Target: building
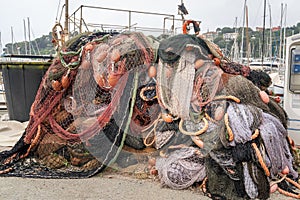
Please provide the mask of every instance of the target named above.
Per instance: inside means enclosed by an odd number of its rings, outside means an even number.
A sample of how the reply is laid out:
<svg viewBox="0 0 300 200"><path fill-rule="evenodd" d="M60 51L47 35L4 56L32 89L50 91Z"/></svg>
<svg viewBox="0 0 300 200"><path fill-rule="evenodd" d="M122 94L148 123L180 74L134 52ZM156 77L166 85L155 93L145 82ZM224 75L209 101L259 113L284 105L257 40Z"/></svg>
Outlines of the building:
<svg viewBox="0 0 300 200"><path fill-rule="evenodd" d="M226 41L233 40L237 38L238 34L239 33L224 33L223 35L223 39Z"/></svg>
<svg viewBox="0 0 300 200"><path fill-rule="evenodd" d="M216 32L211 31L209 32L203 33L203 36L207 39L211 41L213 41L216 37L217 39L218 33Z"/></svg>

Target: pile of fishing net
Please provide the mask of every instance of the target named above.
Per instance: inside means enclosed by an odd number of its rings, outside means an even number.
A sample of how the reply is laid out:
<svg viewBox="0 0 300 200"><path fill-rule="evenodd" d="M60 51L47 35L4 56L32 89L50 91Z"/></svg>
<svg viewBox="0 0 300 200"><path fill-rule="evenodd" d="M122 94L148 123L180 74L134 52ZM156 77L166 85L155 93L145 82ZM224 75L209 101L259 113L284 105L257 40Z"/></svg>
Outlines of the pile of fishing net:
<svg viewBox="0 0 300 200"><path fill-rule="evenodd" d="M149 177L157 176L163 185L175 189L184 189L199 184L206 194L215 199L266 199L276 190L290 196L298 198L298 173L294 162L295 148L287 133L287 117L283 109L253 81L253 74L248 67L232 62L225 58L217 46L204 38L190 35L178 35L159 41L136 32L124 33L98 33L78 35L61 50L43 78L31 109L29 123L23 135L11 150L0 152L0 176L13 176L51 178L83 178L93 176L111 166L121 169L137 169L131 166L142 165L142 171Z"/></svg>

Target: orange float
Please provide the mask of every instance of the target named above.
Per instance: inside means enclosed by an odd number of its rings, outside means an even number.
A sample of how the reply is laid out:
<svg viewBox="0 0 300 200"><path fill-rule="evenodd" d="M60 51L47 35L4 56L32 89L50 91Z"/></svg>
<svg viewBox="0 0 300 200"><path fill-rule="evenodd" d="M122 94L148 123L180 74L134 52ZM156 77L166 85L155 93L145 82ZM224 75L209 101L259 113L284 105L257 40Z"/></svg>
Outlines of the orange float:
<svg viewBox="0 0 300 200"><path fill-rule="evenodd" d="M52 81L51 85L54 90L57 91L61 91L62 87L61 83L57 80L52 80Z"/></svg>
<svg viewBox="0 0 300 200"><path fill-rule="evenodd" d="M184 22L182 28L183 34L188 34L187 25L188 27L191 22L193 25L195 34L198 35L200 31L199 24L200 26L200 23L193 20L187 20L185 21Z"/></svg>
<svg viewBox="0 0 300 200"><path fill-rule="evenodd" d="M289 173L289 167L288 166L284 166L286 167L280 172L284 175L290 174Z"/></svg>
<svg viewBox="0 0 300 200"><path fill-rule="evenodd" d="M115 74L113 73L109 75L108 80L109 85L112 87L116 86L119 80L121 75L119 74Z"/></svg>
<svg viewBox="0 0 300 200"><path fill-rule="evenodd" d="M260 91L259 93L260 97L264 103L268 104L270 100L269 97L269 95L264 91Z"/></svg>
<svg viewBox="0 0 300 200"><path fill-rule="evenodd" d="M162 113L162 118L165 122L169 123L173 122L173 116L172 118L171 114L167 113Z"/></svg>
<svg viewBox="0 0 300 200"><path fill-rule="evenodd" d="M61 80L61 84L64 89L68 88L70 84L70 80L68 75L67 74L63 76L62 76Z"/></svg>
<svg viewBox="0 0 300 200"><path fill-rule="evenodd" d="M91 43L87 43L89 44L86 44L85 48L84 46L85 51L92 51L94 47L95 46Z"/></svg>
<svg viewBox="0 0 300 200"><path fill-rule="evenodd" d="M152 65L152 66L149 67L148 72L148 76L152 78L156 76L157 72L156 67Z"/></svg>
<svg viewBox="0 0 300 200"><path fill-rule="evenodd" d="M119 61L121 56L120 51L118 49L114 49L111 54L111 61L115 62L115 63Z"/></svg>
<svg viewBox="0 0 300 200"><path fill-rule="evenodd" d="M194 64L194 68L197 69L198 69L204 65L204 60L202 59L197 59Z"/></svg>
<svg viewBox="0 0 300 200"><path fill-rule="evenodd" d="M108 53L106 52L108 51L104 51L100 53L96 59L98 63L101 63L106 57Z"/></svg>
<svg viewBox="0 0 300 200"><path fill-rule="evenodd" d="M220 66L221 62L219 58L216 57L214 58L213 59L216 66Z"/></svg>

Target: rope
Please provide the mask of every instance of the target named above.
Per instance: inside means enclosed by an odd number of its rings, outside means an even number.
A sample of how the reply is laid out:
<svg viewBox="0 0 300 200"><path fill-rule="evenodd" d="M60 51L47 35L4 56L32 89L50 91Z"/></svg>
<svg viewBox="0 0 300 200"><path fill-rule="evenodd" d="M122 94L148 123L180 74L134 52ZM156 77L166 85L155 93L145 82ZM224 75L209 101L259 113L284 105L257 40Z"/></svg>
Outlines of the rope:
<svg viewBox="0 0 300 200"><path fill-rule="evenodd" d="M211 117L206 113L204 114L205 118L206 118L210 121L217 124L220 122L218 122Z"/></svg>
<svg viewBox="0 0 300 200"><path fill-rule="evenodd" d="M0 171L0 174L6 174L12 171L13 171L13 167L10 167L6 169Z"/></svg>
<svg viewBox="0 0 300 200"><path fill-rule="evenodd" d="M144 95L145 92L151 90L155 90L156 88L156 86L146 86L148 87L143 87L140 92L140 96L142 100L147 101L152 101L156 98L158 97L156 96L155 96L149 99Z"/></svg>
<svg viewBox="0 0 300 200"><path fill-rule="evenodd" d="M283 177L278 180L274 181L271 181L270 183L270 187L271 187L276 184L282 182L284 179L285 181L285 179L287 175L283 175L285 176L281 176Z"/></svg>
<svg viewBox="0 0 300 200"><path fill-rule="evenodd" d="M266 165L260 152L256 144L257 143L253 143L251 144L253 148L254 149L259 162L264 171L266 175L267 176L269 177L270 176L270 172Z"/></svg>
<svg viewBox="0 0 300 200"><path fill-rule="evenodd" d="M300 199L300 194L294 194L286 191L280 188L276 189L278 190L278 192L286 196L288 196L293 198Z"/></svg>
<svg viewBox="0 0 300 200"><path fill-rule="evenodd" d="M251 137L252 140L256 139L259 135L259 129L256 129L254 133Z"/></svg>
<svg viewBox="0 0 300 200"><path fill-rule="evenodd" d="M221 95L223 96L216 96L213 100L213 101L218 100L232 100L236 102L236 103L240 103L240 99L236 97L231 95L225 96Z"/></svg>
<svg viewBox="0 0 300 200"><path fill-rule="evenodd" d="M59 57L62 65L67 68L72 69L74 69L78 67L81 61L82 54L83 52L83 48L85 47L81 47L77 52L73 51L64 52L62 51L59 52ZM78 59L77 61L71 62L67 64L64 59L63 56L71 56L69 55L73 56L77 56L78 54Z"/></svg>
<svg viewBox="0 0 300 200"><path fill-rule="evenodd" d="M32 141L28 149L27 150L26 154L20 157L23 158L24 158L28 156L30 152L33 148L34 147L36 146L41 136L41 124L38 125L37 133L35 137Z"/></svg>
<svg viewBox="0 0 300 200"><path fill-rule="evenodd" d="M206 118L202 118L204 122L204 124L203 128L198 131L194 132L190 132L183 129L183 121L185 120L181 119L179 123L179 128L180 132L186 135L192 136L196 136L202 134L207 131L208 127L208 120L207 122Z"/></svg>
<svg viewBox="0 0 300 200"><path fill-rule="evenodd" d="M233 142L234 136L233 132L230 126L229 120L229 116L228 113L225 113L224 118L225 125L228 133L228 139L231 143L232 140Z"/></svg>
<svg viewBox="0 0 300 200"><path fill-rule="evenodd" d="M127 122L124 130L121 142L116 154L115 155L113 159L108 163L108 167L109 166L116 160L124 145L125 140L129 129L132 116L134 108L135 103L136 101L136 97L138 86L138 81L139 73L137 72L135 72L134 81L134 87L132 95L130 109Z"/></svg>

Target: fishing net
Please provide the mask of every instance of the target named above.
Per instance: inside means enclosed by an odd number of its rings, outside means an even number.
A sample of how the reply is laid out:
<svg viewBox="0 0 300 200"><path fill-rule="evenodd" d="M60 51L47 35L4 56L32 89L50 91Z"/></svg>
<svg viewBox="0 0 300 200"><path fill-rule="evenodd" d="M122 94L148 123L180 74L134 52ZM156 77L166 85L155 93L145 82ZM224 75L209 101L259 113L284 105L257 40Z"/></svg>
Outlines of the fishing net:
<svg viewBox="0 0 300 200"><path fill-rule="evenodd" d="M132 103L139 85L147 81L144 72L153 61L155 55L151 41L143 35L138 33L110 34L101 34L97 33L79 37L62 51L59 56L50 67L43 79L31 109L29 123L23 136L14 148L10 151L1 153L2 163L12 163L0 167L12 170L11 174L17 174L21 176L54 177L84 177L93 175L100 171L117 157L125 141L125 136L128 132L134 107ZM130 145L139 148L144 146L139 135L131 135ZM29 163L26 171L16 165L24 161ZM40 171L39 165L46 169ZM23 161L13 162L19 160L24 157Z"/></svg>
<svg viewBox="0 0 300 200"><path fill-rule="evenodd" d="M223 56L219 48L213 43L201 37L179 34L159 41L137 32L119 33L104 33L99 32L80 35L68 42L50 66L41 83L30 113L29 123L23 135L11 150L0 152L0 176L15 176L49 178L81 178L93 176L111 166L117 171L132 174L141 178L157 177L164 186L176 189L183 189L199 185L206 194L215 199L267 199L274 185L286 190L288 195L298 195L291 184L299 179L294 163L292 141L288 136L286 129L287 116L283 109L274 101L266 98L259 87L269 84L257 78L249 67L232 62Z"/></svg>

